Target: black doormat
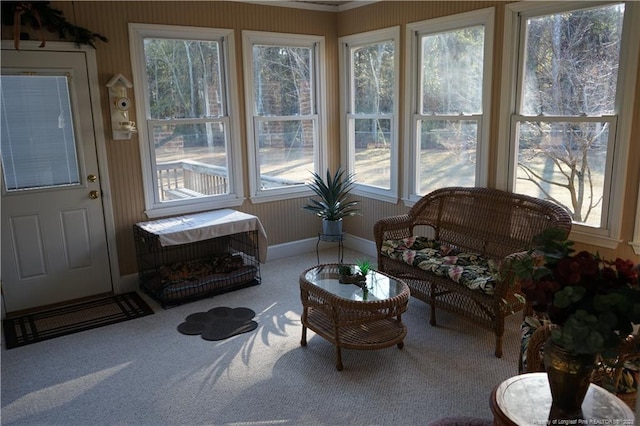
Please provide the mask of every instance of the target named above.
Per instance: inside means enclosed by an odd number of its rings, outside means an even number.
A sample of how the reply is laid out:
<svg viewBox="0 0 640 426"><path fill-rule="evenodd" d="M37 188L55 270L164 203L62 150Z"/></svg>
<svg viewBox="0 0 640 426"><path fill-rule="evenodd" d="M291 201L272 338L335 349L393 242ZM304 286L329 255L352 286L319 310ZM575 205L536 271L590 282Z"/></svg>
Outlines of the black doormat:
<svg viewBox="0 0 640 426"><path fill-rule="evenodd" d="M74 333L121 322L149 315L154 313L145 301L135 292L131 292L49 310L3 320L4 338L7 350L13 348Z"/></svg>
<svg viewBox="0 0 640 426"><path fill-rule="evenodd" d="M258 324L251 319L255 316L255 312L248 308L239 308L217 307L205 312L200 312L192 314L186 317L185 322L181 323L177 328L180 333L188 335L201 335L202 338L209 341L222 340L235 335L251 331L256 329Z"/></svg>

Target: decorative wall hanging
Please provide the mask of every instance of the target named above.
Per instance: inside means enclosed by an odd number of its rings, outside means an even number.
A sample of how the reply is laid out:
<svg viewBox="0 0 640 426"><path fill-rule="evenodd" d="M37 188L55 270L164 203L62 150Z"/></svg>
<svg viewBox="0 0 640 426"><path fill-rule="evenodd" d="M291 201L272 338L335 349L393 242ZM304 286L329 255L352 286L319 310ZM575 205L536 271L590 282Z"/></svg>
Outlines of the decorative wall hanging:
<svg viewBox="0 0 640 426"><path fill-rule="evenodd" d="M76 25L69 23L63 15L62 11L51 8L48 1L2 1L1 5L2 21L2 25L13 26L14 32L14 46L18 51L21 34L21 27L28 26L40 32L40 36L41 42L40 47L44 47L46 43L44 30L58 33L59 38L64 39L71 39L79 45L81 44L88 45L95 48L95 40L98 39L104 42L108 42L108 39L102 35Z"/></svg>
<svg viewBox="0 0 640 426"><path fill-rule="evenodd" d="M111 121L113 136L113 140L122 140L131 138L131 134L137 132L135 122L129 120L129 110L131 106L131 101L127 94L127 90L133 87L132 83L121 74L115 74L106 85L109 90L109 102L111 114Z"/></svg>

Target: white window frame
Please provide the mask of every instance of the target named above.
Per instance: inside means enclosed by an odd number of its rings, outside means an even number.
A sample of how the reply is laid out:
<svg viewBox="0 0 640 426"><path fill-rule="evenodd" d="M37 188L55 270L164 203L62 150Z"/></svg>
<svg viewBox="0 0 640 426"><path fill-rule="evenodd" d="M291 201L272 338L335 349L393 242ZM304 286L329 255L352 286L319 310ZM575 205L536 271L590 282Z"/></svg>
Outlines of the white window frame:
<svg viewBox="0 0 640 426"><path fill-rule="evenodd" d="M420 154L418 145L416 121L424 116L419 115L417 109L420 93L420 69L421 47L418 41L420 36L456 30L479 25L484 26L484 48L482 113L462 116L478 122L478 138L476 160L475 187L486 187L488 183L490 118L493 71L492 73L494 34L494 25L495 7L490 7L468 12L408 24L406 30L406 73L405 78L407 95L405 101L405 135L406 145L404 150L407 154L404 159L405 179L403 187L403 200L406 206L411 206L423 196L417 193L419 172L416 161ZM458 120L461 116L437 115L436 119L445 119L452 118Z"/></svg>
<svg viewBox="0 0 640 426"><path fill-rule="evenodd" d="M597 228L574 223L570 237L574 241L616 250L620 241L625 189L627 178L627 161L631 135L633 105L636 83L637 69L636 65L639 52L640 29L637 24L640 20L640 4L632 1L626 1L625 6L616 99L616 109L617 125L615 129L615 145L609 146L608 153L612 158L608 159L608 164L612 164L609 188L605 188L609 201L608 206L603 206L603 216L607 217L604 226ZM594 1L590 2L520 2L506 5L505 10L501 99L497 165L507 165L506 169L497 169L497 187L506 190L513 190L515 183L517 156L514 134L514 117L518 92L518 77L521 73L522 61L518 59L520 32L520 15L525 18L571 10L610 4L613 2ZM609 116L598 117L598 121L609 121ZM640 240L640 230L635 238Z"/></svg>
<svg viewBox="0 0 640 426"><path fill-rule="evenodd" d="M340 132L343 141L348 142L341 145L341 155L349 173L355 173L355 142L351 136L350 121L355 118L382 118L391 120L391 141L390 176L389 189L382 188L357 182L357 174L353 193L371 198L393 203L397 203L398 197L398 162L399 140L398 136L399 128L399 106L400 98L399 94L400 66L400 26L346 36L339 39L340 52L339 61L340 106L341 110ZM394 105L391 113L374 115L354 114L351 110L351 103L353 94L351 62L351 49L388 41L394 42Z"/></svg>
<svg viewBox="0 0 640 426"><path fill-rule="evenodd" d="M221 29L129 23L130 52L133 72L136 115L138 122L138 134L142 164L146 214L150 218L215 209L240 206L244 200L243 190L240 131L234 33L233 29ZM227 114L224 118L228 132L226 142L229 185L229 194L206 196L181 200L173 200L169 203L160 201L157 194L157 176L150 135L150 102L146 88L147 82L144 49L144 38L222 41L223 48L221 54L224 65Z"/></svg>
<svg viewBox="0 0 640 426"><path fill-rule="evenodd" d="M633 249L635 254L640 255L640 186L639 184L638 192L638 196L636 210L636 215L633 239L629 244L631 245Z"/></svg>
<svg viewBox="0 0 640 426"><path fill-rule="evenodd" d="M255 103L253 77L254 70L253 55L253 44L313 48L314 54L314 85L315 113L310 116L299 116L300 119L311 119L315 121L316 134L314 144L314 170L309 170L322 175L327 163L326 125L326 75L325 42L324 36L319 36L253 31L242 31L243 47L246 125L248 153L250 200L254 203L261 203L295 198L312 194L306 184L294 185L284 188L278 188L262 189L260 179L259 148L255 132L259 121L269 121L269 117L256 116L254 109ZM305 182L311 177L311 173L304 177Z"/></svg>

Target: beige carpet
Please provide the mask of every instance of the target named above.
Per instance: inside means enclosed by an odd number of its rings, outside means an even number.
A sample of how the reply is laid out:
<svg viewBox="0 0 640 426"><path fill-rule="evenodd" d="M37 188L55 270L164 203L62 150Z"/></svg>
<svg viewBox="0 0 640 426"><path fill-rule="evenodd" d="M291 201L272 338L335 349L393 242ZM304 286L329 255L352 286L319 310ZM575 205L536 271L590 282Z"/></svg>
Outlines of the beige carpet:
<svg viewBox="0 0 640 426"><path fill-rule="evenodd" d="M442 312L438 328L428 325L428 305L413 299L403 319L409 327L403 350L394 347L376 351L343 350L344 371L338 372L335 367L335 349L328 342L310 332L307 347L300 347L300 306L298 280L299 273L317 262L314 252L262 265L262 285L165 310L147 299L154 310L154 315L9 350L3 349L1 355L2 424L120 425L423 425L444 417L470 417L491 419L489 399L492 388L501 381L516 374L520 316L513 317L506 326L504 358L498 359L493 356L494 335ZM208 341L179 333L175 328L191 313L207 311L218 306L246 307L256 312L257 329L220 341ZM333 261L336 250L329 249L321 253L321 261ZM361 254L346 250L345 261L360 258Z"/></svg>

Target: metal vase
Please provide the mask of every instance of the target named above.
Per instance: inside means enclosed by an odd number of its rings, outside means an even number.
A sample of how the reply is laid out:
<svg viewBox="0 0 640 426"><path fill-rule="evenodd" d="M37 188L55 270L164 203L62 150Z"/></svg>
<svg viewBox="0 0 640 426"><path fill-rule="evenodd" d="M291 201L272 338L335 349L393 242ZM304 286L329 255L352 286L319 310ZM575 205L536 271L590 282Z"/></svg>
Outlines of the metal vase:
<svg viewBox="0 0 640 426"><path fill-rule="evenodd" d="M552 403L550 419L579 419L582 415L581 407L589 387L592 373L594 369L596 354L574 355L548 339L544 346L544 362L552 397Z"/></svg>
<svg viewBox="0 0 640 426"><path fill-rule="evenodd" d="M323 224L323 235L328 236L342 236L342 219L335 221L328 220L324 218L322 222Z"/></svg>

